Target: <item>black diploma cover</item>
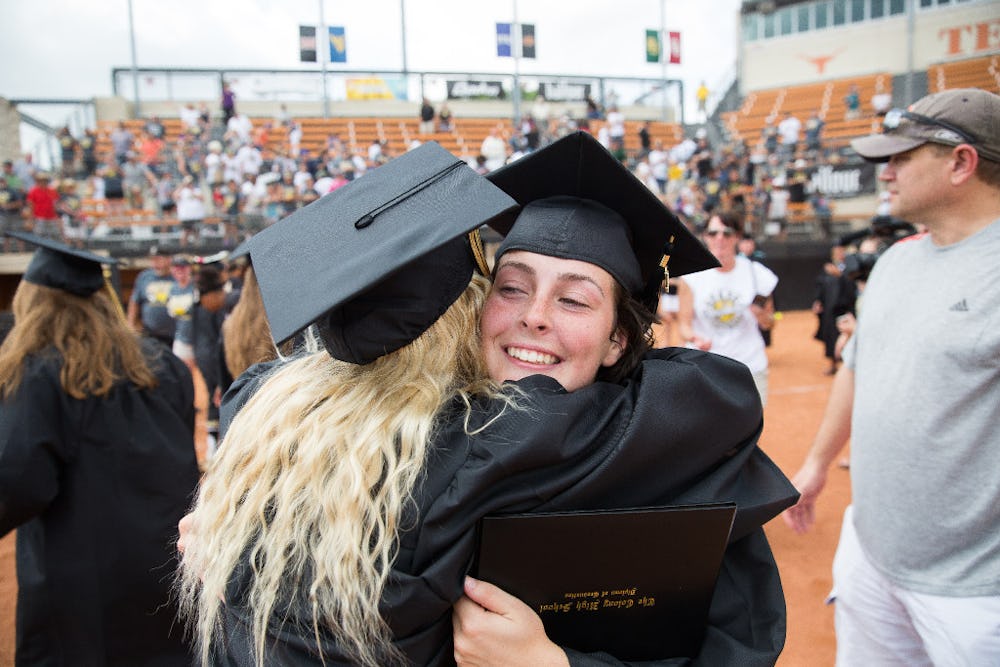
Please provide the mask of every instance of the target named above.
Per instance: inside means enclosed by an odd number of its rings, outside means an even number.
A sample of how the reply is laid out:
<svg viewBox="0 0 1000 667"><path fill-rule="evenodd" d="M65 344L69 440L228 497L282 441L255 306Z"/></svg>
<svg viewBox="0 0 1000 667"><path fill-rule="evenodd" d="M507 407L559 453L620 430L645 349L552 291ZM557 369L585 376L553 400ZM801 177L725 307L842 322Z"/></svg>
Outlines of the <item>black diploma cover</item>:
<svg viewBox="0 0 1000 667"><path fill-rule="evenodd" d="M622 660L642 660L697 655L703 640L707 615L736 510L734 503L713 504L619 510L525 514L484 517L479 526L479 548L474 576L494 584L525 602L539 614L549 637L555 644L584 652L606 652Z"/></svg>

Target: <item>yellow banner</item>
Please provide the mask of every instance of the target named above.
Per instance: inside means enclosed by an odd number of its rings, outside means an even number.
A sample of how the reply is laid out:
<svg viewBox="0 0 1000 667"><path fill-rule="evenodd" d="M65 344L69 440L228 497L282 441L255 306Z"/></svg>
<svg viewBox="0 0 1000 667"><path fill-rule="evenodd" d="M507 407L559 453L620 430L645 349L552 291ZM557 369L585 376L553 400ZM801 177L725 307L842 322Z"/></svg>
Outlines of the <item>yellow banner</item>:
<svg viewBox="0 0 1000 667"><path fill-rule="evenodd" d="M380 77L346 79L346 95L348 100L390 100L395 99L394 95L386 81Z"/></svg>

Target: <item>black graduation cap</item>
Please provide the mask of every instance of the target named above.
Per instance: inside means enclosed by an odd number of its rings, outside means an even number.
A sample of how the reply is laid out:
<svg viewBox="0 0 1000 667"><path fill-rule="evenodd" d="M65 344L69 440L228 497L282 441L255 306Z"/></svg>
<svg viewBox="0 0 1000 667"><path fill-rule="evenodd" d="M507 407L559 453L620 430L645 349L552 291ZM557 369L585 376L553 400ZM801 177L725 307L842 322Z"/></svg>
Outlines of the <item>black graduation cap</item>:
<svg viewBox="0 0 1000 667"><path fill-rule="evenodd" d="M241 242L233 251L229 253L228 258L229 261L233 261L245 257L250 261L250 243L251 237Z"/></svg>
<svg viewBox="0 0 1000 667"><path fill-rule="evenodd" d="M354 363L367 363L406 345L426 330L464 291L476 266L466 234L517 205L514 200L435 142L427 142L286 217L250 239L249 249L274 340L280 344L314 322L328 351L335 358Z"/></svg>
<svg viewBox="0 0 1000 667"><path fill-rule="evenodd" d="M24 232L8 231L7 235L38 246L23 276L23 280L35 284L58 289L83 297L90 296L105 286L103 264L118 264L118 259L71 247L61 242Z"/></svg>
<svg viewBox="0 0 1000 667"><path fill-rule="evenodd" d="M517 200L524 208L516 215L504 215L489 224L506 237L496 253L497 259L508 250L525 250L562 258L585 261L604 268L634 296L649 304L657 299L663 276L663 259L669 257L669 274L680 275L719 266L718 262L706 248L650 190L587 132L575 132L488 174L487 178Z"/></svg>

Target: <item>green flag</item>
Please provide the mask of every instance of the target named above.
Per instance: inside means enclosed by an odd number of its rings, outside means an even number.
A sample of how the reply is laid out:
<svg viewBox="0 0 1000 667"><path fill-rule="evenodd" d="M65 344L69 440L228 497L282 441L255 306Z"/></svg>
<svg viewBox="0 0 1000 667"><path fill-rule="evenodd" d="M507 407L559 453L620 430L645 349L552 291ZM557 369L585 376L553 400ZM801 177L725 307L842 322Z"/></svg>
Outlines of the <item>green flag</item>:
<svg viewBox="0 0 1000 667"><path fill-rule="evenodd" d="M661 49L661 44L659 32L658 30L652 30L646 29L646 60L650 63L655 63L660 61Z"/></svg>

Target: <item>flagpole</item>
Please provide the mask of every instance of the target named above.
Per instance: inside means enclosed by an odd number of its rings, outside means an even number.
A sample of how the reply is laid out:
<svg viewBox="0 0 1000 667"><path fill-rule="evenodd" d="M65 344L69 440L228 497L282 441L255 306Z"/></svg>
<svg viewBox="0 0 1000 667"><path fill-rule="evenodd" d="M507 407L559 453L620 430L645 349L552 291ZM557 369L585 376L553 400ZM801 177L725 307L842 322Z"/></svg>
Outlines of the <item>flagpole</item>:
<svg viewBox="0 0 1000 667"><path fill-rule="evenodd" d="M666 24L665 20L666 12L665 8L666 0L660 0L661 29L660 31L661 37L660 54L662 73L662 106L663 122L668 121L667 82L668 41L669 37L666 30Z"/></svg>
<svg viewBox="0 0 1000 667"><path fill-rule="evenodd" d="M138 118L140 114L140 106L137 65L135 36L132 0L128 0L128 13L130 40L131 58L131 67L133 82L134 105L133 112L133 117Z"/></svg>
<svg viewBox="0 0 1000 667"><path fill-rule="evenodd" d="M329 103L327 83L327 62L329 58L330 40L328 28L325 23L324 12L324 0L318 0L319 7L320 27L320 34L321 38L317 38L317 48L321 62L323 101L323 115L324 119L329 118ZM324 45L320 47L321 42Z"/></svg>
<svg viewBox="0 0 1000 667"><path fill-rule="evenodd" d="M522 36L517 14L517 0L512 0L513 13L512 36L512 53L514 60L513 93L513 112L515 125L519 127L521 119L520 104L519 63L521 52L521 44Z"/></svg>

